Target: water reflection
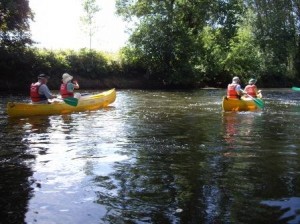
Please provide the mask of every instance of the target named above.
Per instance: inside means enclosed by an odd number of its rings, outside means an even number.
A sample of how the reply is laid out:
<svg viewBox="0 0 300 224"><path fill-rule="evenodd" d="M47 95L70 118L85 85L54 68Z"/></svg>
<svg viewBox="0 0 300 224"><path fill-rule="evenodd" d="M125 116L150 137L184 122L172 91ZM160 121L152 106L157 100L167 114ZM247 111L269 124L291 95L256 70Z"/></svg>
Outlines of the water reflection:
<svg viewBox="0 0 300 224"><path fill-rule="evenodd" d="M259 134L261 130L261 126L262 116L263 116L262 112L242 112L238 113L234 112L224 112L222 115L223 120L224 132L224 139L229 150L230 149L236 149L243 148L243 151L245 151L245 147L250 148L256 145L257 141L259 141L261 137Z"/></svg>
<svg viewBox="0 0 300 224"><path fill-rule="evenodd" d="M1 142L8 149L2 150L1 165L4 174L1 195L1 206L6 206L7 202L12 202L8 209L1 211L7 216L14 212L19 222L34 223L187 223L274 223L292 221L290 214L285 215L287 207L282 204L282 210L261 203L274 198L284 198L299 197L299 154L300 142L298 134L300 130L300 117L299 102L294 94L289 102L290 93L279 94L275 91L266 92L266 108L260 113L222 113L221 108L221 101L224 91L219 90L178 92L177 91L119 91L115 106L102 110L62 115L10 120L2 114L1 124L4 128L0 130ZM299 207L289 205L296 212ZM15 218L11 216L4 221Z"/></svg>
<svg viewBox="0 0 300 224"><path fill-rule="evenodd" d="M27 142L22 138L26 129L26 125L22 121L5 119L1 116L0 124L2 128L0 132L0 143L1 147L0 156L0 173L1 171L0 180L0 211L1 223L20 223L24 220L27 210L29 201L33 194L32 186L35 186L35 181L32 177L33 172L31 166L36 156L28 149Z"/></svg>
<svg viewBox="0 0 300 224"><path fill-rule="evenodd" d="M137 101L133 98L132 102L137 104L135 108L134 105L127 113L131 115L126 121L127 144L121 146L118 151L128 156L127 160L115 162L112 172L107 175L99 175L95 177L94 182L101 188L97 192L97 203L105 205L108 210L102 220L104 223L171 223L177 220L203 220L203 203L199 202L197 195L201 194L201 180L198 180L199 167L198 165L203 157L203 143L205 139L202 134L203 126L198 121L205 121L198 118L204 115L197 113L193 113L190 108L180 106L176 108L176 101L173 101L172 92L168 97L167 93L157 94L153 97L146 95L151 99L145 104ZM156 98L165 98L170 101L168 105L162 104ZM127 117L126 110L123 116ZM193 207L195 201L198 205ZM184 98L178 98L179 101ZM191 125L182 125L186 123ZM151 107L147 107L148 103ZM195 140L194 144L191 142Z"/></svg>
<svg viewBox="0 0 300 224"><path fill-rule="evenodd" d="M133 223L198 223L224 219L219 215L213 214L214 210L209 206L213 206L218 193L210 197L211 179L210 175L214 171L209 163L211 156L215 154L215 149L219 150L218 143L213 141L217 138L211 127L207 125L208 121L220 120L220 112L214 112L219 105L208 106L205 102L201 100L204 111L199 111L199 107L195 106L195 102L191 103L192 107L183 106L182 102L190 97L178 97L178 93L157 94L146 103L152 106L148 107L142 102L129 111L131 115L135 115L135 111L140 111L137 116L126 121L132 125L126 128L126 133L130 133L129 142L118 151L125 153L130 159L114 163L113 170L109 175L98 175L95 179L96 184L101 187L97 194L98 198L97 202L106 206L107 212L101 220L106 223L120 223L124 222ZM157 97L167 98L168 104L161 104ZM210 106L209 114L204 110ZM220 124L214 124L214 127L219 128Z"/></svg>

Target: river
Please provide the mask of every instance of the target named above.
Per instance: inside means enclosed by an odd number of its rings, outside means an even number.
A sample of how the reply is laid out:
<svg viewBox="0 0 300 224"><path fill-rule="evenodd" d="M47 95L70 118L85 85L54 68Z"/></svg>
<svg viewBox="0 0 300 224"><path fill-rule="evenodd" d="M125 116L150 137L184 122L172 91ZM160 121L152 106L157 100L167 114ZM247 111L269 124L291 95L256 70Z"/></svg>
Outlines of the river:
<svg viewBox="0 0 300 224"><path fill-rule="evenodd" d="M28 101L27 97L16 94L1 94L0 133L1 150L0 155L0 223L76 224L87 223L106 223L113 224L134 223L181 224L216 223L300 223L300 217L300 93L289 89L263 89L265 107L262 111L252 112L222 112L221 99L226 90L214 89L202 89L193 91L163 91L117 90L117 100L107 108L95 111L53 116L40 116L28 118L8 118L5 109L7 101Z"/></svg>

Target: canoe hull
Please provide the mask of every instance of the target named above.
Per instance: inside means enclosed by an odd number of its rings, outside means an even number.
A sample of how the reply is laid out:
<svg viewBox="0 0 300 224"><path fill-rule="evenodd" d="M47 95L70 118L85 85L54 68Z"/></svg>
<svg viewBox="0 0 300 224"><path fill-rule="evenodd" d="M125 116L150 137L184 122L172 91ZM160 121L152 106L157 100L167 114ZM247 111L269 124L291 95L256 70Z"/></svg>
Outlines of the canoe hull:
<svg viewBox="0 0 300 224"><path fill-rule="evenodd" d="M106 107L110 104L114 102L116 98L116 93L115 89L112 89L98 94L92 95L84 96L79 99L77 106L72 106L67 104L63 102L57 102L50 104L37 104L23 103L7 102L7 112L10 117L24 117L40 115L48 115L67 114L71 113L91 110L95 110Z"/></svg>
<svg viewBox="0 0 300 224"><path fill-rule="evenodd" d="M247 99L232 99L225 97L223 97L222 105L223 111L255 111L259 109L257 106L254 102L254 101L249 98Z"/></svg>

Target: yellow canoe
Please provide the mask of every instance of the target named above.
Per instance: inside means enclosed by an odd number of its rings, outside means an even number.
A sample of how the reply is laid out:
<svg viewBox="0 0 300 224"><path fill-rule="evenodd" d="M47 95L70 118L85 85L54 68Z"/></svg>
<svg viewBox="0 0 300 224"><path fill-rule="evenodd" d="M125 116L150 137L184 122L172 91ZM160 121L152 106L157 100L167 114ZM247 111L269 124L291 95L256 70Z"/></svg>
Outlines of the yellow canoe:
<svg viewBox="0 0 300 224"><path fill-rule="evenodd" d="M110 104L114 102L116 98L116 93L115 89L112 89L98 94L83 96L79 99L77 106L73 106L69 105L62 101L60 102L54 102L50 104L35 104L27 103L7 102L7 112L10 117L23 117L39 115L69 114L73 112L77 112L91 110L95 110L106 107Z"/></svg>
<svg viewBox="0 0 300 224"><path fill-rule="evenodd" d="M223 98L222 105L223 111L254 111L260 109L257 105L251 98L247 97L242 97L241 99L237 99L227 98L225 95ZM260 100L262 103L261 99Z"/></svg>

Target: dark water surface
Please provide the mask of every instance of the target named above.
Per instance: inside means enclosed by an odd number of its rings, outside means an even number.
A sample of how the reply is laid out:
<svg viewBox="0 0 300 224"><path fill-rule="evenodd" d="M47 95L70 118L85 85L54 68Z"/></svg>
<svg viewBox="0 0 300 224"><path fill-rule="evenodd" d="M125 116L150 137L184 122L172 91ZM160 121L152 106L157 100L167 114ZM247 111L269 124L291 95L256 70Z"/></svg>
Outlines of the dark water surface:
<svg viewBox="0 0 300 224"><path fill-rule="evenodd" d="M8 100L25 101L29 98L16 95L0 96L0 142L1 146L0 155L0 223L57 223L61 224L102 223L118 224L129 223L259 223L300 223L300 92L294 92L289 89L264 89L265 110L257 112L224 113L221 109L221 99L226 90L202 90L186 92L123 90L117 91L117 101L108 108L91 112L76 113L69 115L47 116L11 119L6 116L5 107Z"/></svg>

